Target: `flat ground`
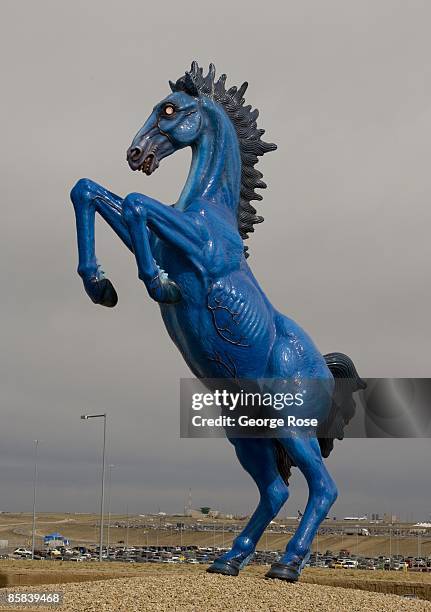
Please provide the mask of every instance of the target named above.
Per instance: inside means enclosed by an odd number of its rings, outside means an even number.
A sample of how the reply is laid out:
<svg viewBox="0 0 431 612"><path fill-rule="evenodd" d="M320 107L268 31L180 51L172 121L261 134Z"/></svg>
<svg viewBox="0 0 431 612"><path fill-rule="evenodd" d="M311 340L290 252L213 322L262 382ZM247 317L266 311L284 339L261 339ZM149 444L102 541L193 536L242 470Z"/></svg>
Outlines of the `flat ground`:
<svg viewBox="0 0 431 612"><path fill-rule="evenodd" d="M0 575L4 577L19 572L21 585L32 583L36 585L38 572L45 572L44 586L11 586L6 590L0 589L0 594L12 591L34 590L59 591L64 593L64 605L49 608L61 612L149 612L168 611L203 612L228 611L235 612L264 610L269 611L316 612L402 612L431 611L431 602L417 599L409 599L390 593L403 587L403 594L420 594L421 587L431 589L431 575L425 574L307 569L300 583L294 585L263 579L267 568L256 566L247 568L239 578L205 574L203 566L196 567L183 565L147 564L140 565L99 563L74 564L48 561L36 565L25 561L1 561L0 566ZM26 608L28 612L35 612L36 608ZM0 611L13 608L0 607ZM16 610L25 609L13 606Z"/></svg>
<svg viewBox="0 0 431 612"><path fill-rule="evenodd" d="M64 592L64 605L48 608L60 612L151 612L180 610L186 612L241 611L344 612L400 612L431 611L431 573L336 570L311 568L305 569L300 583L294 585L264 579L266 567L250 566L237 578L205 574L205 567L180 564L77 563L57 561L0 560L0 588L0 595L10 591L33 589ZM111 516L110 541L113 546L128 539L129 545L172 545L229 546L235 534L230 530L240 528L245 522L222 519L206 519L200 524L208 526L208 531L178 531L176 524L197 521L180 517L129 517L130 528L115 527L115 523L126 524L127 516ZM407 536L408 525L399 525L403 537L320 535L313 546L323 552L328 549L335 552L343 548L365 556L396 554L411 555L431 555L431 538ZM98 539L98 516L90 514L70 514L44 513L37 516L37 546L41 546L43 536L56 530L71 540L71 544L95 545ZM31 514L3 512L0 516L0 539L9 540L9 549L24 545L28 547L31 541ZM269 531L262 538L259 549L282 550L291 536L286 533L273 533ZM4 607L0 606L0 612L13 609L35 612L46 608ZM298 525L295 521L284 520L283 524ZM332 521L322 526L336 527Z"/></svg>
<svg viewBox="0 0 431 612"><path fill-rule="evenodd" d="M206 565L148 563L98 562L98 561L74 563L67 561L52 561L6 560L0 559L0 578L12 574L19 576L21 584L32 584L31 576L46 576L46 582L51 583L57 581L76 581L92 579L111 579L124 577L162 575L168 576L199 575L205 573ZM431 587L431 573L390 571L378 570L374 571L341 569L305 568L302 575L302 580L310 581L319 579L327 579L344 581L353 580L357 582L372 581L402 583L420 583ZM261 576L267 571L268 566L252 565L244 569L240 576L248 576L252 577Z"/></svg>
<svg viewBox="0 0 431 612"><path fill-rule="evenodd" d="M240 528L245 522L222 519L206 519L200 524L209 526L209 531L179 531L175 529L177 522L196 523L196 519L180 517L145 517L134 516L129 518L130 526L128 533L125 527L111 527L110 532L110 543L115 545L128 539L129 545L172 545L229 546L236 534L228 530L233 527ZM342 548L363 556L373 556L395 554L410 556L431 555L431 536L418 537L405 535L400 537L395 534L396 526L391 538L387 536L321 535L314 540L313 549L324 553L327 549L337 552ZM91 514L42 513L38 515L36 547L42 546L44 535L56 531L69 538L73 546L80 544L93 546L98 542L98 516ZM19 546L30 546L32 519L30 513L1 513L0 518L0 539L8 539L10 550ZM272 533L268 530L259 543L258 549L283 550L291 536L286 533ZM128 517L116 515L111 517L111 524L126 524ZM322 525L322 534L326 528L332 528L343 524L326 520ZM405 525L398 525L402 533L407 534L409 527ZM283 523L296 527L296 522L282 520ZM152 525L150 529L142 526L150 521ZM171 528L162 528L163 523L169 523ZM367 523L361 523L361 527L368 527ZM350 525L344 523L343 526L346 530ZM216 525L217 529L213 531L211 525Z"/></svg>

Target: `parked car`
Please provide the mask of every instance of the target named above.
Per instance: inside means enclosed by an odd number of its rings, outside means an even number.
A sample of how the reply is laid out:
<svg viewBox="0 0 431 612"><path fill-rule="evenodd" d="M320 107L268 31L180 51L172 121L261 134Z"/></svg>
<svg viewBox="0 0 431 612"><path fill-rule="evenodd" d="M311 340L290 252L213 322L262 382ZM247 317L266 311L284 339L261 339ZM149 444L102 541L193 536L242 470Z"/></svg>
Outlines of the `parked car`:
<svg viewBox="0 0 431 612"><path fill-rule="evenodd" d="M343 569L343 567L344 567L342 563L338 561L333 561L329 566L330 568L335 569Z"/></svg>
<svg viewBox="0 0 431 612"><path fill-rule="evenodd" d="M16 549L15 548L14 553L15 555L24 556L31 556L32 552L29 550L22 547L20 547Z"/></svg>
<svg viewBox="0 0 431 612"><path fill-rule="evenodd" d="M345 569L356 569L358 564L357 565L357 561L352 559L347 559L342 562L342 567Z"/></svg>
<svg viewBox="0 0 431 612"><path fill-rule="evenodd" d="M392 561L392 562L389 569L393 570L398 571L402 570L404 567L404 563L397 561Z"/></svg>

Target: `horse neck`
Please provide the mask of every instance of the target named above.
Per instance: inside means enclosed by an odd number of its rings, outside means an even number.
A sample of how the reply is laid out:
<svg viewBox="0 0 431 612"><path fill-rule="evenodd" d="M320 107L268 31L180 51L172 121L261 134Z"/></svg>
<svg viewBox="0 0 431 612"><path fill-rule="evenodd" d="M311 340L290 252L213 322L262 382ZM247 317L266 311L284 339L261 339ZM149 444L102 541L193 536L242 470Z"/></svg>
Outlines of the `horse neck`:
<svg viewBox="0 0 431 612"><path fill-rule="evenodd" d="M192 146L192 160L188 177L176 206L183 210L193 201L200 199L207 200L231 213L232 220L236 221L240 190L241 164L238 140L233 125L222 109L218 108L214 103L205 113L205 124L198 140Z"/></svg>

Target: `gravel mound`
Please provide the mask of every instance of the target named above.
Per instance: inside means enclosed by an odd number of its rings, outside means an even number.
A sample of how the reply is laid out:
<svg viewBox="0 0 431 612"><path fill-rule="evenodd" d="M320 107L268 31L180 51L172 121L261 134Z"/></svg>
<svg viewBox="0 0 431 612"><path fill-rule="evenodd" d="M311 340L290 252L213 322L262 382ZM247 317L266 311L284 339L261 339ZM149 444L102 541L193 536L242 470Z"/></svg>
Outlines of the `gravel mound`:
<svg viewBox="0 0 431 612"><path fill-rule="evenodd" d="M50 585L42 590L53 591L62 591L64 595L64 605L50 609L59 612L210 612L255 612L259 611L272 612L408 612L431 611L431 602L408 599L394 595L385 595L364 591L303 583L291 584L276 580L266 580L260 577L248 577L232 578L213 574L179 575L165 574L91 582Z"/></svg>

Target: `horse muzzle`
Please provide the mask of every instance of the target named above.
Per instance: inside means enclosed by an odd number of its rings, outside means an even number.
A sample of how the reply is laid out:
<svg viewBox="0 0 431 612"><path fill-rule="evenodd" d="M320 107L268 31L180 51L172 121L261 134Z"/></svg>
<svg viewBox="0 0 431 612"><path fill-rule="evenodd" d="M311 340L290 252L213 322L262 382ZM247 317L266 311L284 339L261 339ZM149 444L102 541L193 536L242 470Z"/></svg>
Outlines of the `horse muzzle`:
<svg viewBox="0 0 431 612"><path fill-rule="evenodd" d="M137 146L131 146L127 152L127 160L129 165L132 170L139 170L149 176L158 168L159 162L155 150L149 147L142 148Z"/></svg>
<svg viewBox="0 0 431 612"><path fill-rule="evenodd" d="M159 131L158 126L153 126L149 128L145 125L136 135L131 144L127 152L127 160L129 165L132 170L139 170L149 176L158 168L161 160L165 157L173 153L175 149L169 138L164 134Z"/></svg>

